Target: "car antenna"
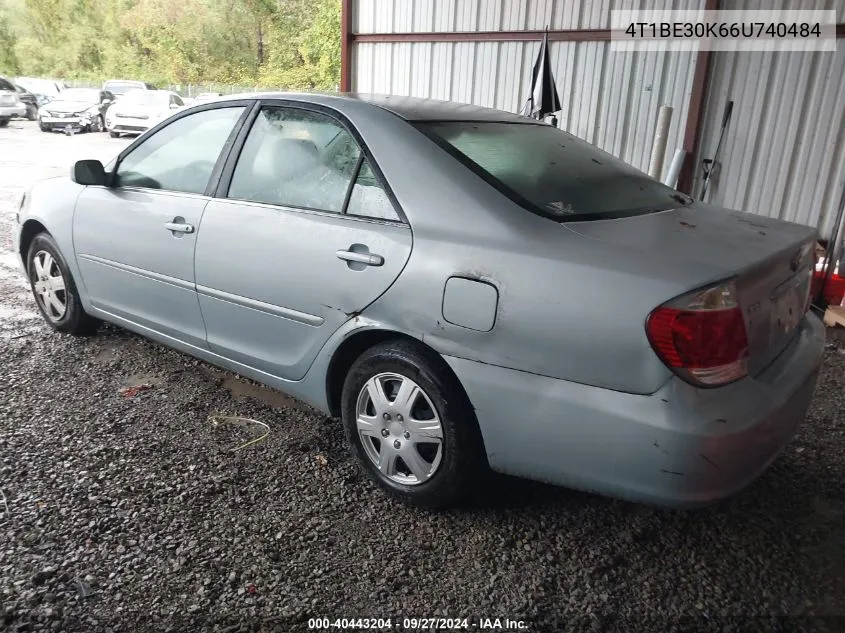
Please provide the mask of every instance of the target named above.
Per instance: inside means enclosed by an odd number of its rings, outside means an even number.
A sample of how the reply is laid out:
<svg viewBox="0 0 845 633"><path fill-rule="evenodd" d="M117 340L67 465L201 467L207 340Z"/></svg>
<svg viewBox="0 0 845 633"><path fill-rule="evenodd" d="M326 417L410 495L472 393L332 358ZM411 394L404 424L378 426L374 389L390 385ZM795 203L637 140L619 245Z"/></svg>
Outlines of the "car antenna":
<svg viewBox="0 0 845 633"><path fill-rule="evenodd" d="M724 113L719 137L715 151L712 159L705 159L702 161L704 174L702 189L700 197L700 201L705 201L707 191L711 176L716 163L725 133L730 121L734 102L730 100L726 105Z"/></svg>

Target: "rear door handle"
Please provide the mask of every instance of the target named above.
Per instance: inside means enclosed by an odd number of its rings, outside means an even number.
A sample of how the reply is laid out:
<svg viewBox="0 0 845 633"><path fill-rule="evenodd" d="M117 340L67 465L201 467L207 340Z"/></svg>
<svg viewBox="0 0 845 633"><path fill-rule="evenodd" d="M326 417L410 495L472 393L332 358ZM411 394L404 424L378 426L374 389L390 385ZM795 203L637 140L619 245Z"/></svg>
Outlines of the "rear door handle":
<svg viewBox="0 0 845 633"><path fill-rule="evenodd" d="M371 266L381 266L384 262L384 258L379 255L367 253L362 253L346 250L339 250L335 252L338 258L346 261L359 263Z"/></svg>
<svg viewBox="0 0 845 633"><path fill-rule="evenodd" d="M194 226L190 224L171 222L169 222L164 225L167 230L175 232L184 233L194 233Z"/></svg>

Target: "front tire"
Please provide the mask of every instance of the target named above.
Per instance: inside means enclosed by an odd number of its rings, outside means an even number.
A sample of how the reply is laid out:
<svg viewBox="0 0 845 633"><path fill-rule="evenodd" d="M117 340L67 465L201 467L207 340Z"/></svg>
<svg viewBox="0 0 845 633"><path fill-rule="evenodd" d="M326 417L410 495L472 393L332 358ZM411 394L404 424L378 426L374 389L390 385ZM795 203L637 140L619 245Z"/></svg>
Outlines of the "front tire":
<svg viewBox="0 0 845 633"><path fill-rule="evenodd" d="M109 131L109 134L110 138L119 138L120 134L116 132L112 131Z"/></svg>
<svg viewBox="0 0 845 633"><path fill-rule="evenodd" d="M10 119L8 118L0 118L0 128L4 128L8 126L9 124Z"/></svg>
<svg viewBox="0 0 845 633"><path fill-rule="evenodd" d="M28 106L27 111L26 118L30 121L36 121L38 117L38 108L34 106Z"/></svg>
<svg viewBox="0 0 845 633"><path fill-rule="evenodd" d="M444 361L431 350L409 341L395 340L374 346L356 360L346 377L342 394L342 416L350 450L371 479L390 495L408 504L436 508L452 505L470 493L485 468L482 441L473 411L464 392Z"/></svg>
<svg viewBox="0 0 845 633"><path fill-rule="evenodd" d="M104 123L101 116L96 116L89 126L88 129L89 132L94 133L102 132L104 128Z"/></svg>
<svg viewBox="0 0 845 633"><path fill-rule="evenodd" d="M29 248L27 259L27 271L31 288L40 312L49 326L57 331L74 335L92 334L97 328L100 321L85 313L76 287L67 265L54 239L47 233L42 232L35 236Z"/></svg>

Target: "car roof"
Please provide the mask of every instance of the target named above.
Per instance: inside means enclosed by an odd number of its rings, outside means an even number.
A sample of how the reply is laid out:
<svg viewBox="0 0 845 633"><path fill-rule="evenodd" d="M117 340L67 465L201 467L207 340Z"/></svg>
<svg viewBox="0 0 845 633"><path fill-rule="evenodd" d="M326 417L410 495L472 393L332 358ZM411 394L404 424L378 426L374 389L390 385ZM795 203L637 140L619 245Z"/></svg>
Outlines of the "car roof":
<svg viewBox="0 0 845 633"><path fill-rule="evenodd" d="M318 103L352 101L363 102L387 110L408 121L482 121L537 124L536 120L509 112L468 104L440 100L411 97L357 93L300 93L268 92L221 96L220 101L243 99L274 98Z"/></svg>

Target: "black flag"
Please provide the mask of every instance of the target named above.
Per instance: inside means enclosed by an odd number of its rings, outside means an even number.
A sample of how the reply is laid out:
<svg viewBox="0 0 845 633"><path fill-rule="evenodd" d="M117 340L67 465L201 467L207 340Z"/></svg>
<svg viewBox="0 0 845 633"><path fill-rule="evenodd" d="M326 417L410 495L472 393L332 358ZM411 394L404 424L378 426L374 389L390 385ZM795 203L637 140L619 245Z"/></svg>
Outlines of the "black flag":
<svg viewBox="0 0 845 633"><path fill-rule="evenodd" d="M546 29L539 54L533 68L529 97L522 111L523 115L542 120L547 116L561 110L561 106L552 71L550 62L548 44L548 29Z"/></svg>

